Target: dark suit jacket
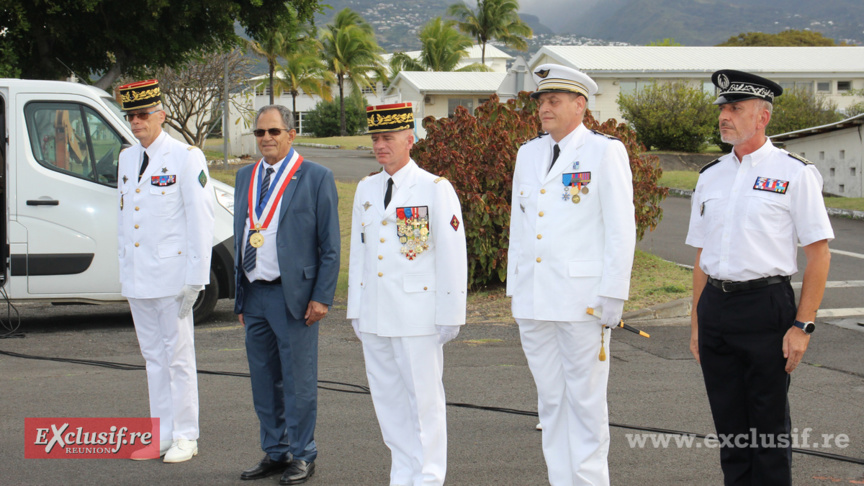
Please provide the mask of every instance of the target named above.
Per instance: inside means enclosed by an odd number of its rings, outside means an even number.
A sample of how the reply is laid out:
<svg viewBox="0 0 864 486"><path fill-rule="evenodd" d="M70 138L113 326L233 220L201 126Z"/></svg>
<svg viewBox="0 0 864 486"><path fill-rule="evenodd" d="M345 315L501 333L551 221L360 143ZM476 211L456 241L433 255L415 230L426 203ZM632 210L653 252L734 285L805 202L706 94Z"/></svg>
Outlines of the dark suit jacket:
<svg viewBox="0 0 864 486"><path fill-rule="evenodd" d="M283 193L277 231L277 256L285 300L289 312L294 319L302 319L310 300L332 305L340 264L340 238L337 207L338 198L332 171L320 165L304 160ZM248 193L250 180L257 163L238 170L235 187L234 226L236 290L235 313L243 313L244 297L244 287L242 283L245 278L241 260L245 250L244 232L248 213Z"/></svg>

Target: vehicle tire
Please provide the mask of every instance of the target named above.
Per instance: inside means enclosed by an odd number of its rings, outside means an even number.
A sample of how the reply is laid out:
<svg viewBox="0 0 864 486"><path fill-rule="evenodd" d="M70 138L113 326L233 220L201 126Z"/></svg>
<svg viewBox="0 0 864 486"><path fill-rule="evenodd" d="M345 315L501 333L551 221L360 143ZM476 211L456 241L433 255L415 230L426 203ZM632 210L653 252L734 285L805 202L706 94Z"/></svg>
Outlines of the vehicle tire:
<svg viewBox="0 0 864 486"><path fill-rule="evenodd" d="M199 295L193 307L193 316L195 324L204 323L211 315L217 302L219 294L219 284L215 273L211 268L210 273L210 282Z"/></svg>

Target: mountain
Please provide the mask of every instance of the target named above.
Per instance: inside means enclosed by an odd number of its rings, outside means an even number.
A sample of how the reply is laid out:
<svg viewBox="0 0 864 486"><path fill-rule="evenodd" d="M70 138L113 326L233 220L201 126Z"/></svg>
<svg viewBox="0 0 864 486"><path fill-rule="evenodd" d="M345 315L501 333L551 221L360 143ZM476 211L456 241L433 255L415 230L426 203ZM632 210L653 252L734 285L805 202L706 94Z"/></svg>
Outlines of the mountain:
<svg viewBox="0 0 864 486"><path fill-rule="evenodd" d="M582 8L557 8L565 5L559 0L531 3L529 11L557 32L642 45L652 41L671 37L683 45L715 45L744 32L776 33L785 29L812 30L820 32L838 42L864 44L864 3L860 0L604 0L568 0L567 4L580 3Z"/></svg>

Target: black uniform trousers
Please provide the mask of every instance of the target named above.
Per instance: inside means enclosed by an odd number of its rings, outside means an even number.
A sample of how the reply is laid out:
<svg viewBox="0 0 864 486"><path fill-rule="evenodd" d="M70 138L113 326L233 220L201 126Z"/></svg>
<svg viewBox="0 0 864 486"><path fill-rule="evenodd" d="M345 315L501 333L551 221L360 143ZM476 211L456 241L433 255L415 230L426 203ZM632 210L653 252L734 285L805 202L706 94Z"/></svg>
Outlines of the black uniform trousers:
<svg viewBox="0 0 864 486"><path fill-rule="evenodd" d="M782 350L783 337L794 321L797 312L794 293L788 281L757 289L726 293L707 283L697 305L700 360L711 410L720 443L721 463L725 486L766 486L791 484L791 425L787 392L790 380Z"/></svg>

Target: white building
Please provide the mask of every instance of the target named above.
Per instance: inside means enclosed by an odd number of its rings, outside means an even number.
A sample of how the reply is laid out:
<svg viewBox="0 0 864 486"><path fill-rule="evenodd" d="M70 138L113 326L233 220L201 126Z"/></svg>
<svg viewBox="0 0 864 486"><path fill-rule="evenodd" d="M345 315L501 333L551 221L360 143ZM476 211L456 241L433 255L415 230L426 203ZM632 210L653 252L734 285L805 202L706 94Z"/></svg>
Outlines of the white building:
<svg viewBox="0 0 864 486"><path fill-rule="evenodd" d="M864 197L864 136L864 113L854 117L831 124L789 132L770 137L773 142L782 144L786 150L799 154L815 164L823 178L823 192L844 197Z"/></svg>
<svg viewBox="0 0 864 486"><path fill-rule="evenodd" d="M587 73L599 85L599 92L589 100L589 107L597 119L622 118L617 105L618 93L631 93L644 86L659 80L684 80L701 84L704 90L714 94L714 88L710 78L713 72L722 69L732 69L754 73L776 81L786 90L800 88L822 95L842 109L861 100L861 96L845 96L855 90L864 90L864 47L703 47L681 46L544 46L527 62L531 70L544 63L554 63L571 67Z"/></svg>

